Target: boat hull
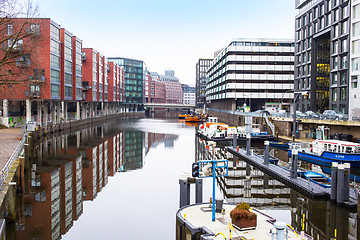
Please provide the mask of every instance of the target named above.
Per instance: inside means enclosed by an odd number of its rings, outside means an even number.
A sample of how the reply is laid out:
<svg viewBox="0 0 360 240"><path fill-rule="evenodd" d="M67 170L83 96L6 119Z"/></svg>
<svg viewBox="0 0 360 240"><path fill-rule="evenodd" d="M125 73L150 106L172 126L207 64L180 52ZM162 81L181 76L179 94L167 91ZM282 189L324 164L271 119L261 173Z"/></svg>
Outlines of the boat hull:
<svg viewBox="0 0 360 240"><path fill-rule="evenodd" d="M270 147L273 147L274 148L283 150L288 151L289 147L289 144L284 142L270 142Z"/></svg>
<svg viewBox="0 0 360 240"><path fill-rule="evenodd" d="M298 154L298 158L299 160L308 162L314 164L331 168L332 162L337 162L342 164L344 163L348 163L350 164L352 168L360 168L360 162L359 155L357 154L347 154L339 153L325 152L320 156L316 155L312 153L303 152L299 151ZM288 155L291 156L291 150L288 150Z"/></svg>

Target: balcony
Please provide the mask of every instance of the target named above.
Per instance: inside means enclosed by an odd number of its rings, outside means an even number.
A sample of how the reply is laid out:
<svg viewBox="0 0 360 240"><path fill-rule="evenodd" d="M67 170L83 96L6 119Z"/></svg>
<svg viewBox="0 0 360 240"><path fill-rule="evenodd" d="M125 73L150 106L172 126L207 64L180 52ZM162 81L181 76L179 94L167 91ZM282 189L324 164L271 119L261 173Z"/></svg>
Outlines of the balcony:
<svg viewBox="0 0 360 240"><path fill-rule="evenodd" d="M45 82L45 69L33 69L33 76L30 76L30 80L33 82L43 82L41 83Z"/></svg>
<svg viewBox="0 0 360 240"><path fill-rule="evenodd" d="M89 82L87 81L82 81L82 87L84 91L90 90L91 88L91 86L89 86Z"/></svg>
<svg viewBox="0 0 360 240"><path fill-rule="evenodd" d="M31 91L25 91L25 95L28 97L33 98L39 98L40 96L40 91L33 91L29 90Z"/></svg>

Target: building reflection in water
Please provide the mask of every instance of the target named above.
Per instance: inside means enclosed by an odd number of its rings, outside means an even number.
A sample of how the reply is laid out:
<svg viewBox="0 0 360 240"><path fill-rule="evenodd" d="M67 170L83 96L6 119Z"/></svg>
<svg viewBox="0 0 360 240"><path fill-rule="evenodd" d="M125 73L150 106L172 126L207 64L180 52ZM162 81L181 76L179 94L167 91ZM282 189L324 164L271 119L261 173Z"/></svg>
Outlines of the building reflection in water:
<svg viewBox="0 0 360 240"><path fill-rule="evenodd" d="M330 201L309 199L267 175L243 161L237 159L233 159L231 154L227 154L223 147L217 147L214 155L212 148L208 146L206 141L196 137L196 160L207 160L211 159L213 155L219 159L229 158L229 177L217 178L217 183L221 191L226 202L234 204L245 202L251 206L266 210L289 210L291 218L291 225L298 231L302 231L303 216L305 216L304 227L305 231L316 239L323 240L334 239L335 228L337 232L337 239L358 239L359 233L357 216L357 212L351 212L345 207L338 206Z"/></svg>
<svg viewBox="0 0 360 240"><path fill-rule="evenodd" d="M29 239L54 240L58 239L70 229L75 221L80 217L83 211L83 201L93 201L106 185L108 181L108 176L112 177L118 172L140 169L144 166L144 157L150 148L163 142L166 147L172 147L177 135L121 131L112 124L105 124L69 133L44 137L40 143L30 144L30 160L21 163L18 173L18 196L16 200L17 209L15 227L7 226L7 234L10 239Z"/></svg>

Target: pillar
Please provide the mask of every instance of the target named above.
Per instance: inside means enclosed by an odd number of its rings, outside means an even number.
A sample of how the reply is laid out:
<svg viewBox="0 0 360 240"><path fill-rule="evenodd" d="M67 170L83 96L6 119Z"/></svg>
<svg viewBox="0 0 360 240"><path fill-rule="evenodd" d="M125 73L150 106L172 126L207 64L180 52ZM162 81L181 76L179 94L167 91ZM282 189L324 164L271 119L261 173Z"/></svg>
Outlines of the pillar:
<svg viewBox="0 0 360 240"><path fill-rule="evenodd" d="M64 121L65 119L65 106L63 105L65 105L64 101L61 101L59 107L60 105L60 121Z"/></svg>
<svg viewBox="0 0 360 240"><path fill-rule="evenodd" d="M31 101L30 99L26 99L26 123L31 121Z"/></svg>
<svg viewBox="0 0 360 240"><path fill-rule="evenodd" d="M43 121L43 126L46 127L48 122L48 103L45 103L42 107L44 112Z"/></svg>
<svg viewBox="0 0 360 240"><path fill-rule="evenodd" d="M68 104L66 101L64 105L64 111L63 109L64 113L64 121L67 122L68 120Z"/></svg>
<svg viewBox="0 0 360 240"><path fill-rule="evenodd" d="M196 178L195 181L196 186L194 187L196 188L195 195L195 203L202 203L203 201L203 188L202 179L200 178Z"/></svg>
<svg viewBox="0 0 360 240"><path fill-rule="evenodd" d="M345 202L349 201L350 197L350 163L344 163L344 169L345 167L344 176L344 200Z"/></svg>
<svg viewBox="0 0 360 240"><path fill-rule="evenodd" d="M344 201L344 192L345 188L344 184L345 180L344 181L345 175L345 168L343 164L341 164L338 166L337 179L337 197L336 201L338 204L342 204Z"/></svg>
<svg viewBox="0 0 360 240"><path fill-rule="evenodd" d="M78 100L76 103L76 120L80 120L80 103Z"/></svg>
<svg viewBox="0 0 360 240"><path fill-rule="evenodd" d="M8 117L9 105L8 107L9 103L9 100L7 99L3 99L3 117Z"/></svg>
<svg viewBox="0 0 360 240"><path fill-rule="evenodd" d="M297 167L298 159L298 150L294 149L292 150L292 154L291 171L291 176L289 177L293 178L297 178L297 171L298 165Z"/></svg>
<svg viewBox="0 0 360 240"><path fill-rule="evenodd" d="M37 103L37 125L41 127L42 127L42 120L43 122L42 117L42 104L39 100Z"/></svg>
<svg viewBox="0 0 360 240"><path fill-rule="evenodd" d="M187 179L179 179L180 189L180 208L182 207L190 204L190 186L187 181Z"/></svg>
<svg viewBox="0 0 360 240"><path fill-rule="evenodd" d="M330 199L332 200L336 200L337 196L337 177L338 163L336 162L332 162L331 177L331 190Z"/></svg>
<svg viewBox="0 0 360 240"><path fill-rule="evenodd" d="M270 149L269 145L269 141L264 141L264 147L265 145L264 154L264 164L267 165L269 164L269 153Z"/></svg>
<svg viewBox="0 0 360 240"><path fill-rule="evenodd" d="M57 102L56 105L57 106L56 113L56 123L60 122L61 118L62 119L61 115L62 116L61 106L61 102Z"/></svg>
<svg viewBox="0 0 360 240"><path fill-rule="evenodd" d="M50 120L53 126L55 123L55 104L54 102L50 102L50 114L51 118Z"/></svg>
<svg viewBox="0 0 360 240"><path fill-rule="evenodd" d="M105 115L104 110L104 102L101 102L101 111L100 115L102 116Z"/></svg>
<svg viewBox="0 0 360 240"><path fill-rule="evenodd" d="M251 155L251 137L250 133L247 133L246 140L246 155Z"/></svg>

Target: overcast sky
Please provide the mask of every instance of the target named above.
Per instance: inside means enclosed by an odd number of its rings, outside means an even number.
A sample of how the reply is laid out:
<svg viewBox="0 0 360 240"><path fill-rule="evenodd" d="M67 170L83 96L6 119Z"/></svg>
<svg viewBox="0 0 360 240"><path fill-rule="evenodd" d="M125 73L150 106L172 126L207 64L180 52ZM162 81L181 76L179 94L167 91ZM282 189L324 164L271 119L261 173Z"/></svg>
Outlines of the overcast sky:
<svg viewBox="0 0 360 240"><path fill-rule="evenodd" d="M281 38L294 39L294 19L296 12L294 8L295 0L101 0L34 0L39 6L41 16L50 18L83 40L83 47L93 48L107 57L125 57L143 60L149 70L163 74L166 69L174 70L181 83L195 85L195 67L199 58L212 58L214 51L226 47L234 38Z"/></svg>

